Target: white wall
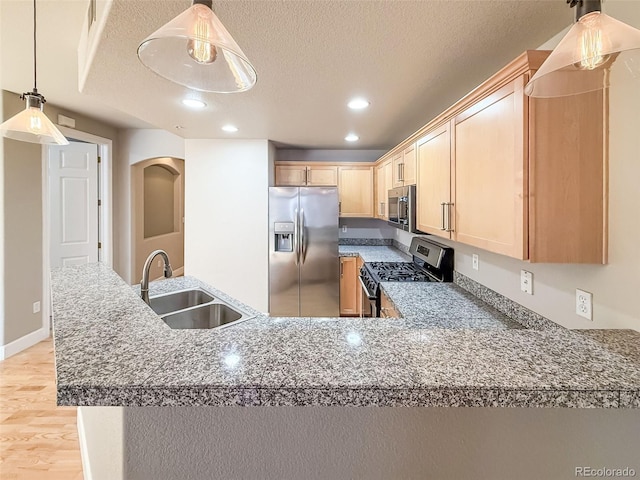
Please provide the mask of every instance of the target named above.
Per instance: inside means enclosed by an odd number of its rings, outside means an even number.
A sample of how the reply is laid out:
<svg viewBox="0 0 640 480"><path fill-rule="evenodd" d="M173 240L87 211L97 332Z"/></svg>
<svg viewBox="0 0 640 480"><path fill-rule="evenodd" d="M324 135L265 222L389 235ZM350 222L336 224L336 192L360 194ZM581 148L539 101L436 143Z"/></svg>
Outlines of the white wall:
<svg viewBox="0 0 640 480"><path fill-rule="evenodd" d="M638 247L640 236L640 190L638 183L640 176L640 136L638 132L640 105L640 78L634 78L619 62L612 71L610 94L609 179L609 265L571 265L531 264L451 242L456 250L456 270L553 321L569 328L628 328L640 331L640 303L636 302L640 289L640 251ZM640 2L611 0L603 4L606 14L640 29ZM576 287L593 293L593 322L575 315L575 291ZM534 295L530 296L519 292L520 269L525 269L534 273ZM409 244L411 236L397 230L396 237L402 244ZM471 255L479 254L480 266L478 272L472 269ZM556 36L540 48L552 49L562 37Z"/></svg>
<svg viewBox="0 0 640 480"><path fill-rule="evenodd" d="M267 140L185 140L185 274L194 276L217 287L234 297L260 311L266 312L268 308L268 250L267 225L268 219L269 145Z"/></svg>
<svg viewBox="0 0 640 480"><path fill-rule="evenodd" d="M368 218L340 218L339 221L340 228L339 235L340 238L377 239L393 239L394 237L396 228L391 226L384 220ZM342 231L344 227L348 228L346 232Z"/></svg>
<svg viewBox="0 0 640 480"><path fill-rule="evenodd" d="M133 248L134 244L133 227L135 219L132 202L131 166L144 160L161 157L171 157L184 159L184 139L166 131L158 129L128 129L118 131L118 152L114 166L113 178L115 195L114 196L114 269L126 282L131 283L135 277L133 261Z"/></svg>

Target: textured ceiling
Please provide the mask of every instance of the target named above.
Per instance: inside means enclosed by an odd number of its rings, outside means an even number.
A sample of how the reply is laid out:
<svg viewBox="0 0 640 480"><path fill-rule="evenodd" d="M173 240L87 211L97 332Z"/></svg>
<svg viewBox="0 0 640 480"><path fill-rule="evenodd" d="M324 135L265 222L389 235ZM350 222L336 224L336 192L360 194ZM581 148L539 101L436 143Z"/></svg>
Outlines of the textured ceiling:
<svg viewBox="0 0 640 480"><path fill-rule="evenodd" d="M135 50L142 39L189 6L189 1L114 0L83 92L88 98L150 124L189 138L267 138L285 145L313 148L388 148L395 145L523 51L537 47L571 23L572 13L563 0L507 1L405 1L214 1L214 10L257 69L259 82L250 92L238 94L190 94L206 101L209 107L197 112L182 106L179 100L190 92L155 75L139 63ZM59 77L78 71L67 45L59 57L47 59L47 75L56 73L55 61L60 60ZM372 107L359 113L347 110L346 101L357 94L369 98ZM56 12L56 5L81 17L87 2L44 2ZM42 89L49 99L59 104L56 80L46 90L43 78ZM5 69L5 33L7 0L2 0L3 64ZM354 145L346 144L343 138L350 130L360 135L361 141ZM241 129L237 134L221 133L220 126L231 122ZM59 16L57 26L75 24L76 18ZM67 86L77 97L77 75ZM128 119L115 113L113 119L125 126ZM73 33L62 32L72 46ZM185 128L175 131L176 124Z"/></svg>

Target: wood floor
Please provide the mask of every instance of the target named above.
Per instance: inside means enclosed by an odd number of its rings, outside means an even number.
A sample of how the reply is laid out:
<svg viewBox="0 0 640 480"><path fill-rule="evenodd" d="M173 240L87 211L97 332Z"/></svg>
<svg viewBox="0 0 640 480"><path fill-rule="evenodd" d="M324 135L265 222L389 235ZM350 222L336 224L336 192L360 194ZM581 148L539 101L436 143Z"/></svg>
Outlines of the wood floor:
<svg viewBox="0 0 640 480"><path fill-rule="evenodd" d="M76 407L56 407L56 400L53 346L51 340L46 340L0 363L0 480L81 480L83 477L76 425Z"/></svg>

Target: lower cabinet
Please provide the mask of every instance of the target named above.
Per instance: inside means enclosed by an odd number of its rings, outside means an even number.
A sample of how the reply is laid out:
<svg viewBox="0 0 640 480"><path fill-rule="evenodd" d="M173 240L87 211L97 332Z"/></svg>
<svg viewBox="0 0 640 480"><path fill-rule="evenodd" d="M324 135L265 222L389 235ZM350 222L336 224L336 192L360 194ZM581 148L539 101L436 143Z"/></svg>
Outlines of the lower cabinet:
<svg viewBox="0 0 640 480"><path fill-rule="evenodd" d="M385 292L381 289L380 304L380 318L401 318L400 314L393 303L388 297Z"/></svg>
<svg viewBox="0 0 640 480"><path fill-rule="evenodd" d="M360 285L358 277L361 264L360 257L340 257L340 316L356 316L360 315L361 309L362 297Z"/></svg>

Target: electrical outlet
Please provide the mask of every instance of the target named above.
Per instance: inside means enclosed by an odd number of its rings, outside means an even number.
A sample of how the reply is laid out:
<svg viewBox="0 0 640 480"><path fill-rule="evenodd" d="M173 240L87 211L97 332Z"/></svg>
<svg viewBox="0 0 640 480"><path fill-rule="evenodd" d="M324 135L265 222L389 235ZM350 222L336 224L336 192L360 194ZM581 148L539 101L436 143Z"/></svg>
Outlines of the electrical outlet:
<svg viewBox="0 0 640 480"><path fill-rule="evenodd" d="M479 258L477 254L473 254L472 257L472 266L474 270L479 270Z"/></svg>
<svg viewBox="0 0 640 480"><path fill-rule="evenodd" d="M521 291L530 295L533 295L533 274L530 272L525 270L521 270Z"/></svg>
<svg viewBox="0 0 640 480"><path fill-rule="evenodd" d="M33 313L35 314L40 312L41 306L40 301L38 301L33 303Z"/></svg>
<svg viewBox="0 0 640 480"><path fill-rule="evenodd" d="M576 289L576 314L589 320L593 320L592 309L592 294L588 292L578 289Z"/></svg>
<svg viewBox="0 0 640 480"><path fill-rule="evenodd" d="M342 227L342 233L347 233L347 227L348 226L344 225Z"/></svg>

